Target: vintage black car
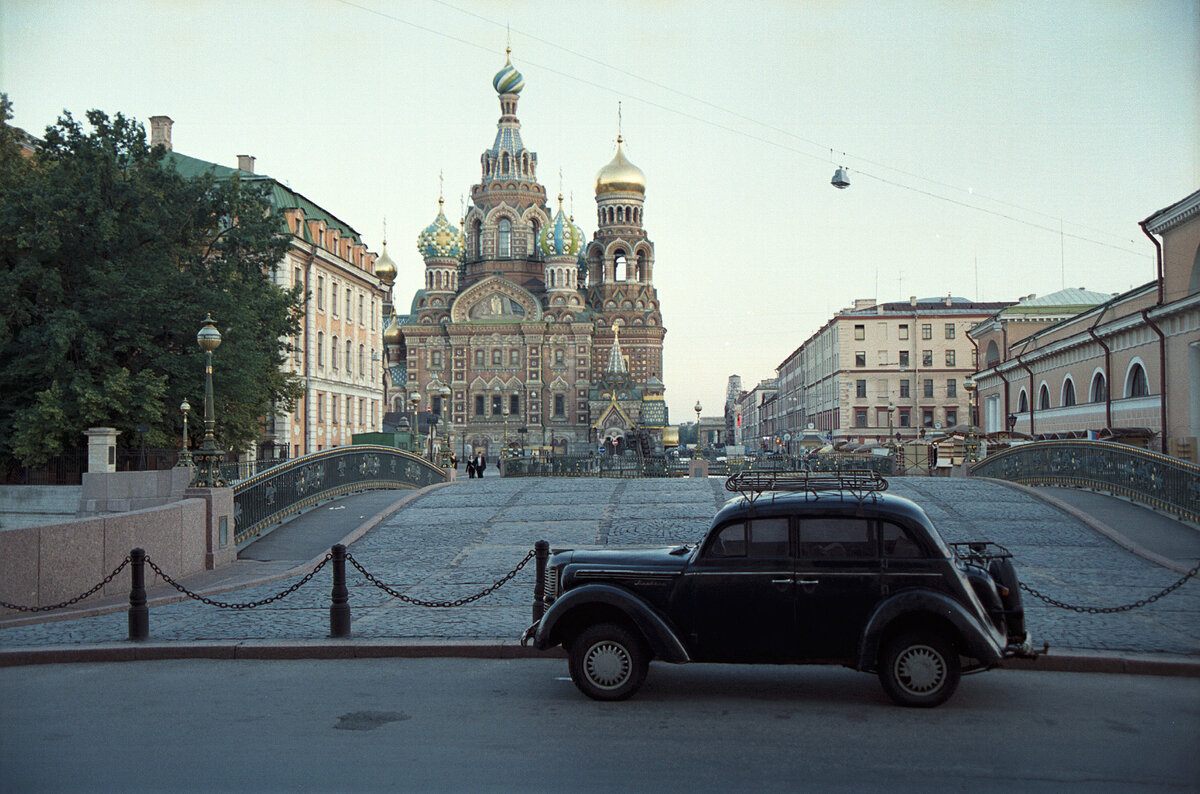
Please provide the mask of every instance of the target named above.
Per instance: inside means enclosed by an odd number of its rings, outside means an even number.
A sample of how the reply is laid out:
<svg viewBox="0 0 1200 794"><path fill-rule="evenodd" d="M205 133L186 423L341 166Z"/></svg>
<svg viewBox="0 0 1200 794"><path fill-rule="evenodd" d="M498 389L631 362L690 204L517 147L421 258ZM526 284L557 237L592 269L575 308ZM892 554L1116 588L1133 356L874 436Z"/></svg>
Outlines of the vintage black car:
<svg viewBox="0 0 1200 794"><path fill-rule="evenodd" d="M645 679L649 661L835 664L877 674L887 695L904 706L936 706L954 693L961 674L995 667L1005 656L1033 654L1025 626L1018 580L1008 552L993 543L946 544L922 508L908 499L885 493L887 481L870 471L836 473L743 472L730 478L725 487L740 494L718 511L702 543L662 549L556 550L546 565L542 598L534 604L535 621L522 638L541 650L561 645L568 651L570 676L582 693L599 700L621 700L635 693Z"/></svg>

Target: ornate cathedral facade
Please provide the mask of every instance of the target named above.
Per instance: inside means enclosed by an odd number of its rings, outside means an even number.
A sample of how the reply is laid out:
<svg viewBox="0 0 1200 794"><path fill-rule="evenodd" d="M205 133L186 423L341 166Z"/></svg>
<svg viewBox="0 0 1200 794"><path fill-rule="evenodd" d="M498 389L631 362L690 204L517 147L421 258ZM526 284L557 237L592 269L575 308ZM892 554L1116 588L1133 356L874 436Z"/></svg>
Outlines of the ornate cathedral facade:
<svg viewBox="0 0 1200 794"><path fill-rule="evenodd" d="M391 309L384 334L390 408L394 413L413 410L440 417L437 434L455 449L496 455L503 445L586 453L602 443L635 439L645 449L661 449L668 422L662 378L662 350L665 331L653 279L655 249L643 226L646 177L625 157L618 135L616 155L596 176L597 230L589 244L581 228L564 212L562 194L553 212L537 176L538 157L522 141L516 107L525 81L509 60L493 80L501 111L494 143L481 154L481 180L472 187L461 230L447 221L440 197L437 218L418 235L417 246L425 265L425 285L414 296L407 316Z"/></svg>

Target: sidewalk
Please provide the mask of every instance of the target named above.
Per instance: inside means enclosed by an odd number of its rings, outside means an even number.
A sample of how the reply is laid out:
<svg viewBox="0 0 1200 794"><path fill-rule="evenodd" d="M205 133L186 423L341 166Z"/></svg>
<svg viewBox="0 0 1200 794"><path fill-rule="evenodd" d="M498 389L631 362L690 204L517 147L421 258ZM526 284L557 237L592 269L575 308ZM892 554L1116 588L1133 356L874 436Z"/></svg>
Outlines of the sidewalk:
<svg viewBox="0 0 1200 794"><path fill-rule="evenodd" d="M511 571L539 538L559 547L590 545L663 545L700 540L716 508L728 497L721 480L620 480L487 477L413 492L369 492L323 505L286 524L248 548L232 567L191 577L185 584L196 592L238 602L256 601L282 591L323 558L332 542L352 543L351 554L384 583L411 598L449 601L479 592ZM220 610L159 589L150 610L150 642L128 643L125 602L89 605L90 615L18 625L22 618L0 621L0 665L43 659L160 658L184 655L271 658L385 655L523 655L516 640L529 622L534 566L528 565L508 584L482 600L457 609L430 609L406 604L381 592L348 565L354 639L328 640L329 578L327 571L282 601L253 610ZM1110 607L1147 598L1178 579L1180 575L1113 542L1098 527L1129 522L1112 508L1094 507L1099 519L1028 489L988 480L895 478L890 489L923 505L948 541L993 540L1012 550L1022 581L1056 599L1085 606ZM1026 596L1029 625L1036 645L1049 641L1052 651L1034 666L1200 674L1200 583L1188 582L1167 597L1130 612L1088 615L1056 609ZM1197 531L1181 525L1138 540L1172 553L1193 534Z"/></svg>

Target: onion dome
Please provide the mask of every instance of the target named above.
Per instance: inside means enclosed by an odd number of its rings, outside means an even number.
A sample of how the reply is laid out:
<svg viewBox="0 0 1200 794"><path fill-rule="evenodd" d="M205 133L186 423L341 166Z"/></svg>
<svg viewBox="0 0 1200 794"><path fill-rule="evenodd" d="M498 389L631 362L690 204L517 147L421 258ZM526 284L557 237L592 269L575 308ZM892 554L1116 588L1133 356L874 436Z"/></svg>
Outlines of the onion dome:
<svg viewBox="0 0 1200 794"><path fill-rule="evenodd" d="M382 252L375 263L374 272L375 276L389 286L394 282L398 272L398 270L394 262L387 253L386 245L386 241L383 241Z"/></svg>
<svg viewBox="0 0 1200 794"><path fill-rule="evenodd" d="M465 246L465 241L462 232L451 224L447 219L442 208L443 199L439 197L439 209L438 214L434 222L421 232L418 237L417 246L418 250L424 259L439 258L459 258L463 253Z"/></svg>
<svg viewBox="0 0 1200 794"><path fill-rule="evenodd" d="M400 345L403 341L403 335L394 315L389 323L383 332L383 341L385 345L393 346Z"/></svg>
<svg viewBox="0 0 1200 794"><path fill-rule="evenodd" d="M621 146L623 139L618 135L617 142L617 151L612 161L602 168L597 174L595 186L595 192L597 196L609 193L620 192L632 192L644 194L646 186L644 172L626 159Z"/></svg>
<svg viewBox="0 0 1200 794"><path fill-rule="evenodd" d="M585 237L583 231L569 219L564 212L562 204L563 196L559 194L559 210L550 223L540 230L536 243L539 251L545 256L569 255L578 257L585 246Z"/></svg>
<svg viewBox="0 0 1200 794"><path fill-rule="evenodd" d="M510 49L506 49L506 65L493 77L493 85L498 94L519 94L524 86L524 79L520 72L511 64Z"/></svg>

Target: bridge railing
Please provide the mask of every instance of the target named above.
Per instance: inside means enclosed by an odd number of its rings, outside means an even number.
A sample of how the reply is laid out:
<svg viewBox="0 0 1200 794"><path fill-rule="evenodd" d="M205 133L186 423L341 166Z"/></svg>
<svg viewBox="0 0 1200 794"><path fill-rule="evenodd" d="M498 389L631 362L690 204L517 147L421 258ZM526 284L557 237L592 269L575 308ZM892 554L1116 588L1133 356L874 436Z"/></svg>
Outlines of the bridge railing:
<svg viewBox="0 0 1200 794"><path fill-rule="evenodd" d="M1104 491L1177 516L1184 520L1200 524L1200 466L1156 453L1113 442L1078 440L1063 440L1021 444L989 456L969 469L972 475L993 477L1029 485L1062 486Z"/></svg>
<svg viewBox="0 0 1200 794"><path fill-rule="evenodd" d="M388 447L368 445L352 445L329 449L289 460L234 485L235 542L240 546L258 536L265 527L323 501L353 492L375 489L417 489L448 480L446 471L411 453Z"/></svg>
<svg viewBox="0 0 1200 794"><path fill-rule="evenodd" d="M666 456L606 455L554 455L548 456L504 458L501 462L503 476L615 477L622 478L687 477L689 468L689 461ZM884 474L894 474L893 457L856 453L823 453L804 457L774 456L750 456L708 460L709 476L727 477L740 471L793 471L805 469L816 471L833 471L853 469L868 469Z"/></svg>

